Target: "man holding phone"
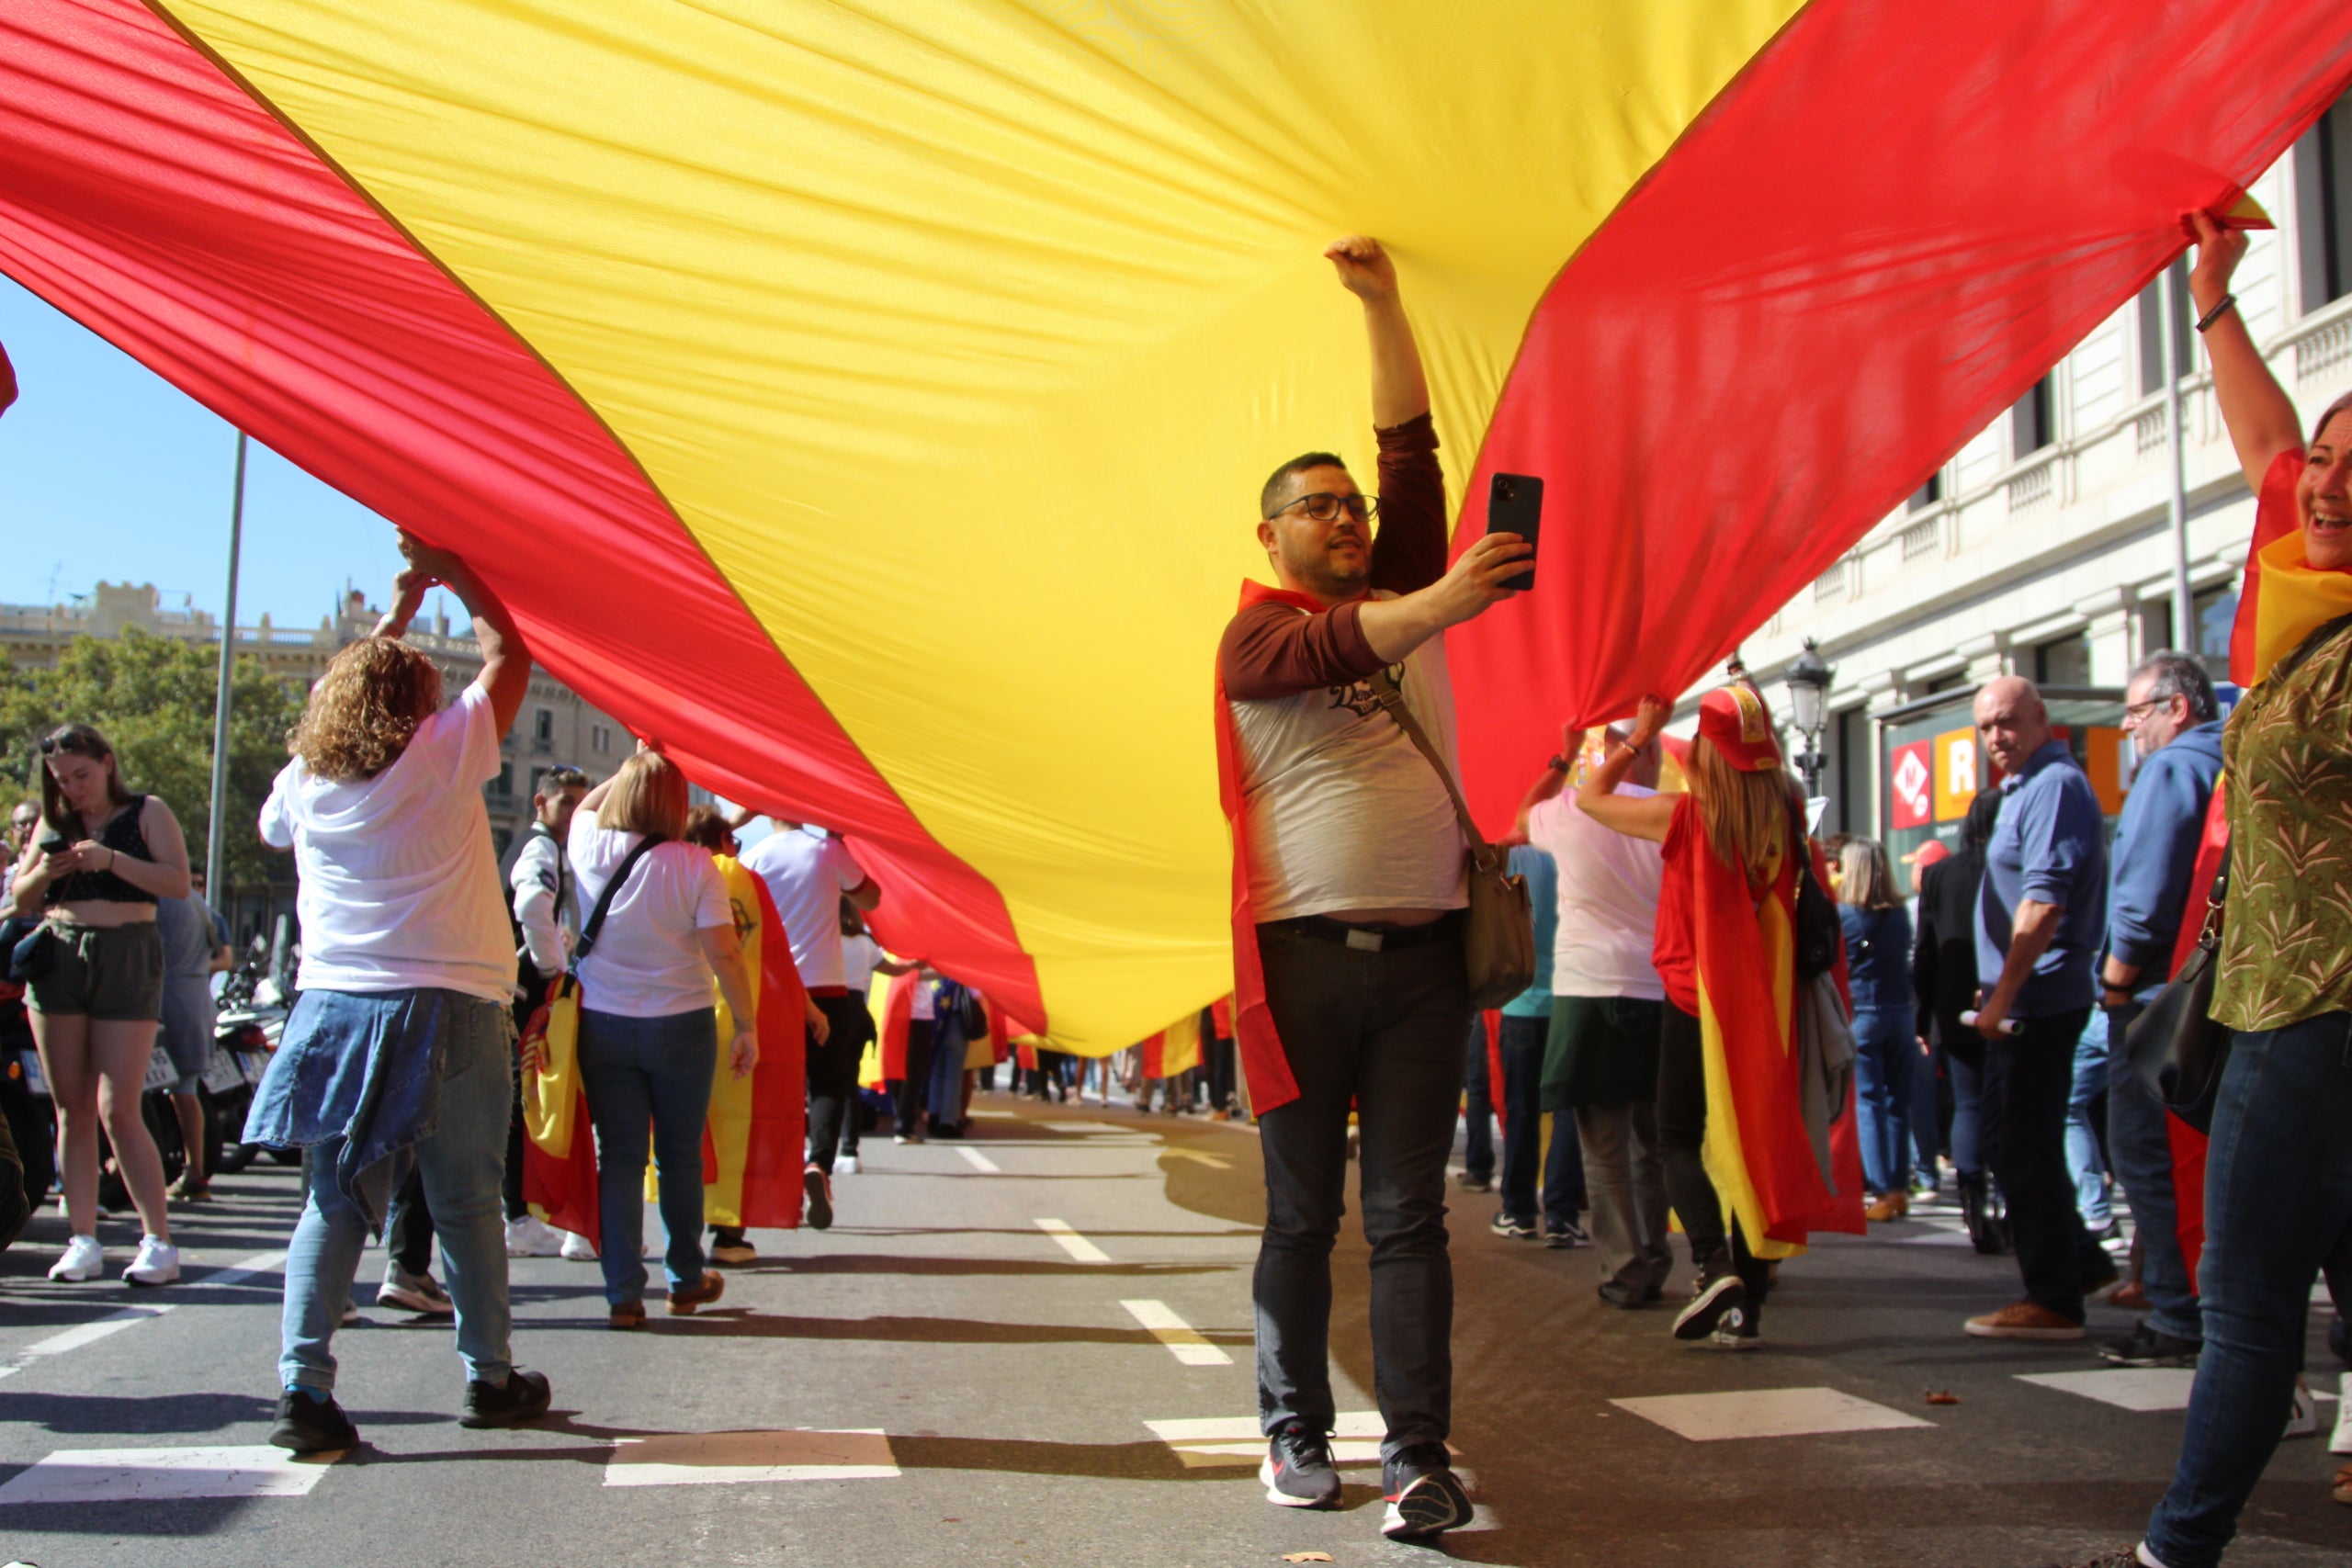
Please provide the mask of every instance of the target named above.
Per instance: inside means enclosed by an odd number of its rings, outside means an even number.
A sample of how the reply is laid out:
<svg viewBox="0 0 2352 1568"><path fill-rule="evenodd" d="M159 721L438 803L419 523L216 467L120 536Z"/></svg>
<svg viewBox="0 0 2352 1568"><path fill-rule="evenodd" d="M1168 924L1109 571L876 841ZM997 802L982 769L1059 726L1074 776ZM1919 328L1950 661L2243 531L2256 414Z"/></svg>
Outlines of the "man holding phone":
<svg viewBox="0 0 2352 1568"><path fill-rule="evenodd" d="M1329 1258L1343 1210L1350 1109L1360 1117L1363 1224L1372 1253L1374 1378L1385 1421L1385 1535L1421 1539L1469 1522L1470 1503L1449 1464L1452 1283L1444 1215L1444 1173L1462 1084L1462 1046L1470 1011L1462 939L1465 850L1444 783L1374 696L1374 679L1396 679L1411 711L1451 766L1454 713L1440 634L1510 595L1503 581L1525 570L1532 548L1512 533L1487 534L1448 570L1445 496L1422 367L1391 260L1372 238L1340 239L1324 253L1363 306L1370 342L1381 496L1363 495L1339 456L1314 451L1280 466L1262 488L1257 531L1281 587L1249 582L1218 650L1220 773L1236 845L1238 1024L1262 1135L1269 1211L1254 1279L1261 1416L1270 1450L1260 1473L1272 1503L1328 1508L1340 1491L1328 1449L1335 1416L1329 1374Z"/></svg>

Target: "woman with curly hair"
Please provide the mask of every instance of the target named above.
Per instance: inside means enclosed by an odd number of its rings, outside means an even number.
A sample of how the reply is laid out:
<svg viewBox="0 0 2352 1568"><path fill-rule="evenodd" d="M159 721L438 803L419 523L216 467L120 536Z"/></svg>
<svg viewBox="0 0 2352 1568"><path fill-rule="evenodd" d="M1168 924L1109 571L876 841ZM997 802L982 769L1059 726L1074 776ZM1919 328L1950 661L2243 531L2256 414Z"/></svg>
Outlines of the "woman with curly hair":
<svg viewBox="0 0 2352 1568"><path fill-rule="evenodd" d="M329 1349L367 1238L412 1168L418 1172L436 1227L467 1382L461 1425L507 1427L546 1412L548 1380L513 1367L502 1190L514 1055L510 1003L517 970L481 789L501 770L500 746L529 685L530 658L503 607L461 558L403 535L395 606L371 635L339 652L315 687L259 821L264 842L296 852L302 949L299 999L254 1102L246 1140L304 1149L307 1198L288 1249L281 1334L281 1402L270 1442L300 1453L351 1448L357 1433L332 1396L336 1364ZM450 586L469 608L483 662L480 677L444 709L439 668L400 638L435 582Z"/></svg>
<svg viewBox="0 0 2352 1568"><path fill-rule="evenodd" d="M159 900L186 898L191 883L180 825L160 797L130 791L110 742L88 725L68 724L40 739L41 818L15 868L13 893L18 909L42 908L45 967L30 980L27 999L42 1065L59 1114L59 1157L71 1233L67 1249L49 1272L53 1280L94 1280L105 1267L96 1231L99 1174L98 1131L103 1122L144 1230L139 1252L122 1277L132 1285L163 1285L179 1278L178 1254L170 1240L162 1158L141 1118L141 1100L162 1013L164 952L157 921Z"/></svg>

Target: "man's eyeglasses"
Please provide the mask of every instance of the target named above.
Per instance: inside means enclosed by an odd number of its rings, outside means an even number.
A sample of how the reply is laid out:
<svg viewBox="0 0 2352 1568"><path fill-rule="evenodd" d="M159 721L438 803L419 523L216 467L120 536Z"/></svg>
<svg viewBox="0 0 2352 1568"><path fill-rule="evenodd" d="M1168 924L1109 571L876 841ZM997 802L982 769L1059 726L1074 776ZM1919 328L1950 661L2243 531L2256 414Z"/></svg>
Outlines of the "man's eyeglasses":
<svg viewBox="0 0 2352 1568"><path fill-rule="evenodd" d="M1378 513L1379 497L1359 493L1343 496L1331 492L1316 492L1297 499L1266 515L1269 521L1293 509L1304 509L1307 516L1317 522L1335 521L1343 508L1355 522L1364 522Z"/></svg>
<svg viewBox="0 0 2352 1568"><path fill-rule="evenodd" d="M2168 696L2161 698L2154 698L2136 704L2127 704L2123 710L2123 716L2126 722L2134 724L2143 722L2153 713L2168 705L2172 698Z"/></svg>

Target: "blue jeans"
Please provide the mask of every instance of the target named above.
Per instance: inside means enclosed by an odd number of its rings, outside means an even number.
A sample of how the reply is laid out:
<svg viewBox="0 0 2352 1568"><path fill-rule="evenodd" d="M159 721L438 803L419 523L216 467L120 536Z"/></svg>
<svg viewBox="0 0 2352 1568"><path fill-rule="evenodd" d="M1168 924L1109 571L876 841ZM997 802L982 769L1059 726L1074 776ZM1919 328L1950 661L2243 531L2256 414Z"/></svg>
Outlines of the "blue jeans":
<svg viewBox="0 0 2352 1568"><path fill-rule="evenodd" d="M654 1018L629 1018L582 1009L578 1049L582 1080L597 1139L602 1267L609 1305L642 1301L649 1276L641 1256L644 1226L643 1186L650 1136L662 1223L667 1234L665 1269L671 1290L690 1289L700 1283L705 1269L702 1146L716 1066L716 1013L709 1009Z"/></svg>
<svg viewBox="0 0 2352 1568"><path fill-rule="evenodd" d="M1534 1018L1504 1014L1500 1021L1500 1048L1504 1082L1505 1114L1500 1183L1503 1210L1516 1218L1533 1224L1538 1202L1537 1165L1542 1163L1542 1221L1552 1227L1574 1224L1585 1203L1584 1174L1574 1117L1566 1114L1555 1115L1549 1153L1544 1151L1541 1085L1550 1025L1549 1010Z"/></svg>
<svg viewBox="0 0 2352 1568"><path fill-rule="evenodd" d="M1908 1008L1857 1008L1852 1020L1856 1053L1858 1126L1866 1188L1876 1194L1901 1191L1908 1188L1911 1172L1909 1128L1913 1064L1917 1055L1914 1014Z"/></svg>
<svg viewBox="0 0 2352 1568"><path fill-rule="evenodd" d="M2150 1302L2149 1326L2174 1338L2195 1342L2203 1337L2199 1303L2190 1282L2179 1238L2173 1156L2163 1106L2134 1072L2120 1045L2132 1023L2162 988L2155 986L2141 992L2131 1004L2107 1013L2110 1048L2108 1100L2109 1154L2116 1173L2130 1199L2141 1256L2141 1286Z"/></svg>
<svg viewBox="0 0 2352 1568"><path fill-rule="evenodd" d="M1464 1174L1478 1180L1492 1181L1496 1172L1496 1155L1493 1134L1495 1102L1488 1044L1482 1016L1472 1015L1464 1059L1465 1144Z"/></svg>
<svg viewBox="0 0 2352 1568"><path fill-rule="evenodd" d="M513 1079L513 1025L506 1006L462 997L450 1004L435 1130L419 1142L389 1156L394 1190L405 1180L412 1163L420 1175L439 1241L447 1290L455 1305L458 1348L471 1381L502 1385L510 1371L512 1322L504 1242L502 1187ZM281 1386L332 1391L337 1364L329 1345L349 1295L368 1235L367 1220L335 1186L335 1140L309 1150L303 1164L308 1196L289 1246L286 1268L279 1370Z"/></svg>
<svg viewBox="0 0 2352 1568"><path fill-rule="evenodd" d="M2145 1541L2168 1568L2207 1568L2219 1562L2242 1511L2280 1438L2301 1362L2312 1281L2352 1225L2352 1013L2338 1011L2276 1030L2238 1034L2220 1088L2208 1154L2205 1247L2199 1268L2204 1335L2174 1481L2151 1517Z"/></svg>
<svg viewBox="0 0 2352 1568"><path fill-rule="evenodd" d="M2075 1045L2065 1134L2066 1164L2075 1187L2078 1212L2088 1229L2101 1232L2114 1223L2105 1180L2106 1166L2091 1114L2093 1102L2108 1089L2110 1074L2109 1035L2105 1013L2095 1010Z"/></svg>

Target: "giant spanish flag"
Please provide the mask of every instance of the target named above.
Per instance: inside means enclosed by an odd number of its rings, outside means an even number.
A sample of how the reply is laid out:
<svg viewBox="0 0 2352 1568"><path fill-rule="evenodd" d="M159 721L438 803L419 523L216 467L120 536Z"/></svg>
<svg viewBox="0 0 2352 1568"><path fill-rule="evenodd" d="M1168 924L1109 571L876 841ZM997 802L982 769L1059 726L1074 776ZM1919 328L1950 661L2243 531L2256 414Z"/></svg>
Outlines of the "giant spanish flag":
<svg viewBox="0 0 2352 1568"><path fill-rule="evenodd" d="M1265 472L1300 450L1370 451L1361 315L1317 254L1339 233L1373 232L1397 255L1468 536L1484 529L1484 478L1502 468L1547 479L1540 591L1454 634L1466 782L1493 831L1569 718L1605 719L1698 678L2178 251L2182 210L2231 200L2346 85L2352 31L2314 0L16 0L0 9L0 268L329 483L480 565L548 669L733 799L841 829L886 891L876 926L1076 1050L1112 1050L1233 987L1207 690L1236 577L1262 573L1252 503Z"/></svg>

